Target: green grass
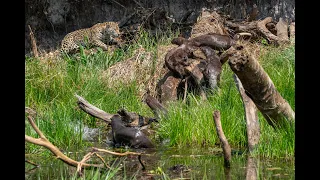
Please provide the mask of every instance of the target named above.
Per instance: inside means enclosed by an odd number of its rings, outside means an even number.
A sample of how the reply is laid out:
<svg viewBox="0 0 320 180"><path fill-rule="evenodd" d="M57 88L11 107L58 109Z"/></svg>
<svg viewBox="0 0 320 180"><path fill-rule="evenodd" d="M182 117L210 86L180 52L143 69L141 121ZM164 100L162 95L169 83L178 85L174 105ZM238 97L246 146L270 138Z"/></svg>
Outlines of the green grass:
<svg viewBox="0 0 320 180"><path fill-rule="evenodd" d="M201 101L199 97L195 97L192 93L188 94L191 103L185 106L181 101L174 104L169 108L169 114L168 118L162 120L159 130L160 137L166 139L170 139L170 145L182 147L197 146L211 146L220 141L217 137L212 115L214 110L220 110L221 122L225 136L226 136L232 148L242 148L247 146L246 125L243 104L240 96L233 79L233 73L228 65L225 63L221 77L221 86L218 92L213 93L209 98L208 102ZM295 105L295 79L294 46L289 46L288 48L282 49L274 47L269 47L268 51L259 60L263 68L269 75L282 97L288 101L294 111ZM257 151L253 154L268 157L290 157L294 156L295 132L294 126L287 127L282 130L276 131L266 123L266 121L259 112L259 120L261 131L261 136Z"/></svg>
<svg viewBox="0 0 320 180"><path fill-rule="evenodd" d="M70 148L81 148L89 145L82 139L81 132L75 132L72 123L77 123L95 127L98 120L88 115L78 108L74 94L78 94L97 107L109 113L115 113L120 108L124 107L128 110L152 117L152 111L139 99L136 83L121 86L117 89L111 88L100 79L101 71L105 70L115 63L131 57L136 49L142 47L156 55L157 46L170 43L175 34L154 37L142 31L137 42L122 49L117 49L112 55L100 50L94 54L86 55L82 51L79 56L65 56L60 61L48 63L42 63L33 58L26 58L25 89L25 105L37 111L36 123L41 130L52 143L61 149L66 150ZM208 102L201 101L199 97L188 93L189 104L184 104L180 101L173 103L169 108L169 117L161 120L157 133L157 140L170 139L169 145L184 148L192 146L205 147L212 147L219 142L215 129L212 114L213 110L219 110L221 114L221 121L224 132L232 148L237 149L246 148L247 144L245 119L242 101L233 79L233 73L227 63L223 67L221 78L221 88L208 97ZM262 66L269 75L278 91L289 103L294 111L295 105L295 68L294 57L295 49L293 44L287 48L263 47L269 50L259 60ZM256 156L275 157L290 157L294 156L295 131L293 126L281 131L273 131L259 112L259 117L261 132L260 142L255 152ZM44 148L26 143L26 153L34 153L47 152ZM26 121L25 133L30 136L38 137Z"/></svg>

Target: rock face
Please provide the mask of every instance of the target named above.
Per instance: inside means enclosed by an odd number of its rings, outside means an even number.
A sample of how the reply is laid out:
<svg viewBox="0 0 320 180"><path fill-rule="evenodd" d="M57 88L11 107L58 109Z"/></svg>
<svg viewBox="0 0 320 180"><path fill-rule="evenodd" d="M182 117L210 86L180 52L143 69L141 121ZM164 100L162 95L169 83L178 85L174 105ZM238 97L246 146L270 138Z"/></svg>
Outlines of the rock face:
<svg viewBox="0 0 320 180"><path fill-rule="evenodd" d="M258 19L270 16L277 21L281 17L289 20L289 23L295 19L295 0L284 0L280 1L276 0L237 0L236 2L228 0L204 0L206 1L191 0L187 1L183 0L177 0L173 2L169 1L156 0L148 1L133 1L119 0L115 1L109 0L46 0L25 0L25 54L28 54L31 50L28 26L29 24L34 32L39 50L53 50L57 48L64 35L75 30L89 27L99 22L110 21L117 21L121 22L121 26L136 24L146 20L148 21L146 28L151 29L155 29L159 26L166 25L169 23L179 26L176 22L188 23L192 24L195 23L197 18L204 7L209 9L218 10L227 14L236 19L246 19L252 12L255 3L259 12L255 18Z"/></svg>

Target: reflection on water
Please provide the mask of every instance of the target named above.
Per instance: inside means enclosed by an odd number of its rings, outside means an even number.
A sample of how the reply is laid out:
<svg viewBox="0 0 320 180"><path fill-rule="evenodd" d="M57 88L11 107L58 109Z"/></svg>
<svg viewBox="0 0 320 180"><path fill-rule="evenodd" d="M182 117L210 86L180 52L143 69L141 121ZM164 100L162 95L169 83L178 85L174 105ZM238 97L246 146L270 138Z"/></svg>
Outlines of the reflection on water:
<svg viewBox="0 0 320 180"><path fill-rule="evenodd" d="M136 177L136 179L145 179L146 176L151 177L152 175L154 179L162 179L166 176L170 179L180 178L195 179L246 179L250 180L261 179L294 179L295 171L294 160L284 160L280 159L276 160L260 159L249 157L245 154L241 155L232 155L231 168L224 168L224 162L221 150L219 151L214 151L208 148L204 149L190 147L185 149L166 148L162 148L155 150L144 151L145 155L142 156L142 160L146 166L146 170L142 171L137 156L130 156L121 158L107 154L101 154L109 165L116 163L120 163L122 166L121 170L117 172L117 179L132 179L132 177ZM66 179L75 176L76 168L69 166L54 158L32 157L26 157L41 166L28 172L26 172L34 167L32 165L26 164L26 171L25 175L26 179L61 179L62 175ZM74 159L80 161L87 152L77 153L72 153L70 152L65 154ZM99 147L102 148L107 148L115 151L117 150L106 147ZM95 170L86 170L87 173ZM101 174L106 175L106 172L101 172ZM95 162L99 162L98 158ZM143 150L136 150L140 152Z"/></svg>
<svg viewBox="0 0 320 180"><path fill-rule="evenodd" d="M249 180L264 179L295 179L295 169L294 160L276 159L277 160L255 158L239 153L233 153L230 168L225 168L223 156L221 148L195 148L191 147L187 148L167 148L163 142L158 149L142 149L138 150L132 149L127 149L130 151L143 152L142 160L147 170L142 171L142 167L138 160L137 156L119 157L104 153L100 154L109 165L115 165L115 167L121 167L121 170L117 172L116 177L110 179L150 179L151 177L155 179L173 179L177 178L194 179L245 179ZM72 167L53 157L45 157L29 156L25 158L41 166L37 167L27 163L25 165L25 179L69 179L74 177L76 173L76 168ZM96 128L91 128L74 125L75 131L83 131L83 139L90 141L96 141L96 136L102 133ZM69 157L75 160L79 161L92 149L89 146L88 149L76 150L72 152L63 152ZM105 179L108 175L106 171L84 170L87 174L92 171L98 179ZM94 142L94 147L103 148L119 152L119 149L110 148L110 144L105 141L105 144ZM101 163L100 159L92 159L91 163ZM102 136L108 137L104 132Z"/></svg>

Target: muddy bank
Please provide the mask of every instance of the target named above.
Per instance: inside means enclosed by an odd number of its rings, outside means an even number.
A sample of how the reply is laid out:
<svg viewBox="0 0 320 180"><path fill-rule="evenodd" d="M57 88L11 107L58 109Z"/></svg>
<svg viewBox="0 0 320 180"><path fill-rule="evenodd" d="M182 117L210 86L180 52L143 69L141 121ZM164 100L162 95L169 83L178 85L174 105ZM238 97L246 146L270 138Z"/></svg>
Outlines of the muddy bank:
<svg viewBox="0 0 320 180"><path fill-rule="evenodd" d="M41 0L37 1L33 0L25 0L25 55L31 51L28 24L33 29L37 43L39 49L46 51L56 49L64 36L69 32L82 28L86 28L91 26L96 23L106 21L120 21L122 26L148 21L149 26L147 28L152 29L157 28L162 25L167 26L166 22L159 22L158 20L163 18L174 23L178 26L187 26L194 23L199 15L203 7L221 11L236 19L244 19L252 12L253 4L257 4L259 12L256 19L263 18L269 16L273 17L277 21L279 17L288 18L289 21L294 20L295 14L295 5L294 0L286 0L282 1L270 0L264 0L260 1L254 0L239 0L235 1L227 0L191 0L187 1L183 0L169 1L151 0L153 1L139 0L89 0ZM155 21L156 23L150 21Z"/></svg>

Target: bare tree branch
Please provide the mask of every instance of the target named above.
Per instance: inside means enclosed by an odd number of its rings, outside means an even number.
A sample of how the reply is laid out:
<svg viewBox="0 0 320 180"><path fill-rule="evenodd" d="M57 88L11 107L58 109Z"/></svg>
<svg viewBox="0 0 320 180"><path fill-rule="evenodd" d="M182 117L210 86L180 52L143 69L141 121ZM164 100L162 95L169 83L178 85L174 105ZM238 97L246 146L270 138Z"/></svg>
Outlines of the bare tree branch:
<svg viewBox="0 0 320 180"><path fill-rule="evenodd" d="M220 112L219 110L215 110L213 113L213 117L215 124L217 134L222 144L222 147L224 155L224 166L226 167L230 167L231 153L231 148L223 131L220 118Z"/></svg>
<svg viewBox="0 0 320 180"><path fill-rule="evenodd" d="M113 114L106 113L106 112L96 107L91 104L86 100L82 97L76 94L75 95L78 100L77 104L81 109L92 116L100 119L108 123L111 123L111 120L110 120L113 115Z"/></svg>
<svg viewBox="0 0 320 180"><path fill-rule="evenodd" d="M48 140L36 125L33 120L31 116L28 116L28 120L33 128L37 133L40 137L41 138L34 138L27 135L25 135L25 141L36 145L42 146L48 149L49 150L59 159L70 166L77 167L77 171L81 177L82 173L81 170L85 168L103 168L105 167L110 168L105 162L102 157L94 152L97 151L102 152L106 152L113 155L122 156L131 155L135 155L139 156L139 160L144 170L145 168L140 159L141 153L130 152L120 153L109 151L104 149L92 148L92 152L90 152L86 155L84 157L80 162L74 160L65 155L55 146L50 142ZM84 163L93 155L95 155L100 158L103 162L103 164L92 164Z"/></svg>
<svg viewBox="0 0 320 180"><path fill-rule="evenodd" d="M245 110L246 124L247 131L248 145L249 152L252 152L256 144L258 144L260 136L260 132L259 121L257 111L257 109L254 103L246 94L241 82L238 77L234 74L234 76L233 76L237 87L240 93L241 99L242 97L243 105Z"/></svg>

